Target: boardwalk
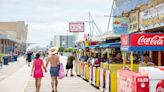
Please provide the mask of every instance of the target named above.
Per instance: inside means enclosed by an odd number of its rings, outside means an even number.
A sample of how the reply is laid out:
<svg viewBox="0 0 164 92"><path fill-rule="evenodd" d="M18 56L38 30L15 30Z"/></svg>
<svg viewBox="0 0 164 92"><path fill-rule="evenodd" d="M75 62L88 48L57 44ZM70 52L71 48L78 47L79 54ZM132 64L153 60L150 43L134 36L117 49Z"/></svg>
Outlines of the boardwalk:
<svg viewBox="0 0 164 92"><path fill-rule="evenodd" d="M1 70L0 71L0 92L35 92L35 85L34 77L33 79L30 75L31 67L28 67L26 63L25 64L24 59L21 59L17 62L11 63L10 65L6 66ZM75 76L73 77L68 76L63 79L59 80L59 83L58 92L100 92L100 91L92 86L87 82L80 78ZM49 73L50 72L47 72L42 80L42 84L40 92L51 92L51 79ZM61 57L61 60L65 67L66 60L66 57Z"/></svg>
<svg viewBox="0 0 164 92"><path fill-rule="evenodd" d="M59 83L58 92L100 92L100 91L92 86L87 82L78 77L67 77L61 80L59 80ZM51 92L51 83L50 85L51 81L49 77L48 78L49 74L46 74L46 79L45 77L42 81L41 92ZM28 84L26 90L25 88L25 92L34 92L35 88L34 83L34 79L31 78Z"/></svg>
<svg viewBox="0 0 164 92"><path fill-rule="evenodd" d="M68 77L70 76L66 77L63 79L59 80L58 92L100 92L100 91L92 86L87 82L80 78L75 76L73 77ZM45 75L45 76L42 80L41 92L51 92L51 79L48 71ZM35 87L34 82L35 82L33 78L30 78L30 79L27 86L25 90L25 92L33 92L35 91ZM66 62L66 57L61 57L61 60L64 66L65 66Z"/></svg>

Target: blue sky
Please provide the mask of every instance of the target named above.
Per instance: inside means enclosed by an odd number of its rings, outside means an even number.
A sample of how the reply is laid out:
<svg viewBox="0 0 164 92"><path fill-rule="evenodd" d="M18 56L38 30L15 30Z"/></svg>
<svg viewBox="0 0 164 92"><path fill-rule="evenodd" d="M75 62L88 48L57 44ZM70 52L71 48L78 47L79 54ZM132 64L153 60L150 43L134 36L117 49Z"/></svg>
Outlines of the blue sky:
<svg viewBox="0 0 164 92"><path fill-rule="evenodd" d="M50 40L52 40L54 35L60 35L67 34L68 27L68 23L72 21L88 21L88 12L92 12L91 13L95 21L101 30L105 32L107 27L108 19L108 17L104 17L104 15L109 15L112 3L112 0L0 0L0 21L25 21L25 23L29 25L28 30L29 30L28 35L28 42L36 43L40 45L41 46L45 46L49 44ZM88 23L86 23L85 32L89 33L88 32L89 30L89 26ZM82 32L79 36L83 36Z"/></svg>

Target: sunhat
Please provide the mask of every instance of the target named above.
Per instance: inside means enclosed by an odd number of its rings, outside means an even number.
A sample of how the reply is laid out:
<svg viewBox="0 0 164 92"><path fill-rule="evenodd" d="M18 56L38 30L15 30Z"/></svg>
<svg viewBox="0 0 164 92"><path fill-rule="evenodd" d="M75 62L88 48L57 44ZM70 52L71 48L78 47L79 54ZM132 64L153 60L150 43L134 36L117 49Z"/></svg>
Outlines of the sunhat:
<svg viewBox="0 0 164 92"><path fill-rule="evenodd" d="M59 48L57 47L51 47L49 50L49 54L54 54L58 53Z"/></svg>

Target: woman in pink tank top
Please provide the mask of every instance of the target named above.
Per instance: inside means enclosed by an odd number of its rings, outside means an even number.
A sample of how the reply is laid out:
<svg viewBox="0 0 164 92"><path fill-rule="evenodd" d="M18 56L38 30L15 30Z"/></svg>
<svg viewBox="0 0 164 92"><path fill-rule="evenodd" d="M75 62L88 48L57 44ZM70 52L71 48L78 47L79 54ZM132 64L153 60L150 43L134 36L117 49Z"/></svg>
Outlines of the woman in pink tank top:
<svg viewBox="0 0 164 92"><path fill-rule="evenodd" d="M46 68L45 67L42 59L40 59L40 54L39 53L37 53L33 62L33 66L32 65L31 76L33 75L34 78L35 78L35 86L36 86L36 92L39 92L40 89L40 86L41 86L41 79L43 77L43 69L45 70L45 72L47 72ZM42 68L44 68L42 69Z"/></svg>

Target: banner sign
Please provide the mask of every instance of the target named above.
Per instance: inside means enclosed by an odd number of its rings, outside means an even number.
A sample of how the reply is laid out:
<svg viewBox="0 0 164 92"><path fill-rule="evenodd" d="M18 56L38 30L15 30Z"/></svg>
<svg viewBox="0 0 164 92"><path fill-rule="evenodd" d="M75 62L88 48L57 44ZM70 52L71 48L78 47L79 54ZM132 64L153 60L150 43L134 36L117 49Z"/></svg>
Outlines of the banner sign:
<svg viewBox="0 0 164 92"><path fill-rule="evenodd" d="M127 35L121 35L121 46L129 46L129 36Z"/></svg>
<svg viewBox="0 0 164 92"><path fill-rule="evenodd" d="M140 13L140 26L141 30L146 30L160 27L164 26L164 3L161 4L156 6L152 8L145 10L144 11Z"/></svg>
<svg viewBox="0 0 164 92"><path fill-rule="evenodd" d="M135 32L139 30L139 25L138 27L139 21L139 11L137 10L136 12L130 13L129 20L130 24L129 22L128 29L128 31L131 32Z"/></svg>
<svg viewBox="0 0 164 92"><path fill-rule="evenodd" d="M131 35L130 36L130 40L131 38L130 45L131 46L164 46L164 34L133 34Z"/></svg>
<svg viewBox="0 0 164 92"><path fill-rule="evenodd" d="M129 21L128 18L124 17L120 17L122 18L114 18L113 21L113 30L115 34L122 34L127 33L128 29L128 25Z"/></svg>
<svg viewBox="0 0 164 92"><path fill-rule="evenodd" d="M70 22L69 25L69 32L84 32L84 22Z"/></svg>
<svg viewBox="0 0 164 92"><path fill-rule="evenodd" d="M154 33L156 34L150 33L146 33L144 34L133 34L125 35L121 35L121 50L130 51L150 51L148 50L157 51L163 51L164 49L164 33Z"/></svg>
<svg viewBox="0 0 164 92"><path fill-rule="evenodd" d="M121 35L121 46L164 46L164 34L163 33L159 34L157 33L155 34L133 34L125 35Z"/></svg>

